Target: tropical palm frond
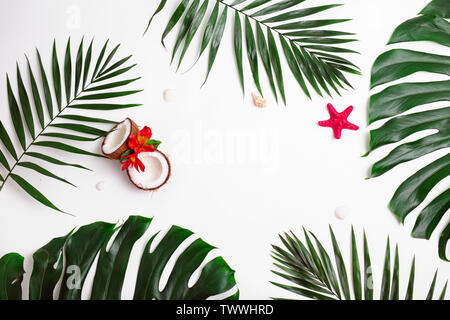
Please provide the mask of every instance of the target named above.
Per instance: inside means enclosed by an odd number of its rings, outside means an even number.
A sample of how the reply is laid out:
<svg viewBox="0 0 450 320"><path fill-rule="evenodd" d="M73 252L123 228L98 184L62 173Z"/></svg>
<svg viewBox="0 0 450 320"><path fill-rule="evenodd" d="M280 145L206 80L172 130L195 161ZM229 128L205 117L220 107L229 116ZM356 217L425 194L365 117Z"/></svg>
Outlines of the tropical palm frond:
<svg viewBox="0 0 450 320"><path fill-rule="evenodd" d="M369 124L387 118L394 117L379 128L370 132L369 153L378 148L394 143L401 142L412 134L431 129L438 132L416 140L401 144L395 148L384 158L375 163L371 170L371 177L380 176L402 164L442 149L450 147L450 106L402 115L401 114L416 107L435 102L450 101L450 79L437 81L425 82L403 82L389 86L380 92L371 96L369 107ZM433 54L421 51L409 50L399 48L388 51L379 56L373 65L371 79L372 88L398 80L418 72L425 72L442 76L450 77L450 56ZM402 223L412 211L425 201L430 191L441 181L450 175L450 153L447 154L424 167L411 176L400 185L390 202L390 208ZM450 46L450 24L446 19L450 18L450 11L448 1L434 0L423 10L419 16L403 23L395 29L389 44L413 41L431 41L441 45L443 49ZM418 238L429 239L450 208L450 189L447 189L430 202L419 214L411 236ZM450 223L448 223L440 235L439 244L439 255L442 260L450 261L446 256L446 247L450 237Z"/></svg>
<svg viewBox="0 0 450 320"><path fill-rule="evenodd" d="M291 284L275 282L270 282L278 287L307 298L321 300L374 300L374 281L378 278L374 274L367 238L365 232L363 238L363 253L360 257L355 234L352 226L351 235L351 257L349 270L347 268L341 250L333 231L330 226L330 232L334 254L329 254L318 238L311 232L304 229L305 241L301 241L293 232L280 235L282 246L273 245L272 257L275 261L274 266L278 269L271 272L287 281ZM392 255L389 237L387 242L383 272L379 285L380 289L379 300L399 300L401 295L406 300L414 299L415 269L415 257L412 261L406 293L400 293L400 263L398 246L396 246L394 257ZM439 295L435 294L437 275L436 271L426 298L431 301L434 297L444 301L447 288L447 281ZM334 256L334 265L330 256Z"/></svg>
<svg viewBox="0 0 450 320"><path fill-rule="evenodd" d="M46 71L40 53L36 48L38 71L34 70L28 57L26 71L29 81L25 82L21 69L17 63L17 97L14 93L12 81L7 74L7 94L11 118L16 137L10 135L0 120L0 140L5 148L0 150L0 163L4 169L0 174L0 192L10 178L35 200L55 210L63 212L29 182L27 178L17 174L14 170L19 167L26 168L39 174L72 185L69 181L54 174L42 166L38 161L55 165L68 166L90 170L81 165L65 162L45 153L45 149L56 149L70 153L101 157L103 156L72 146L75 141L94 141L104 136L108 132L93 125L111 124L116 121L82 115L75 112L100 111L107 111L135 107L140 104L128 104L106 103L109 99L132 95L142 90L124 90L125 86L139 79L135 78L123 80L119 77L136 65L122 67L132 56L115 60L119 44L109 52L107 40L97 57L93 57L93 40L85 51L83 37L76 51L76 55L72 54L70 37L66 45L64 59L61 65L58 58L56 42L53 43L51 66L50 72Z"/></svg>
<svg viewBox="0 0 450 320"><path fill-rule="evenodd" d="M345 74L360 74L359 68L342 56L358 52L341 45L355 41L353 33L333 30L329 27L345 22L350 19L319 19L315 15L340 6L340 4L334 4L311 7L303 7L305 0L257 0L235 1L230 3L220 0L181 0L172 15L162 34L161 41L164 46L166 37L176 25L180 25L172 52L172 62L176 61L177 69L179 68L187 51L191 46L194 36L203 30L197 62L209 45L209 53L205 83L216 59L228 20L228 15L232 16L234 52L242 92L245 93L245 81L243 71L244 51L245 51L254 82L259 92L263 95L260 80L260 71L261 63L268 78L272 93L278 101L278 93L286 105L286 99L283 73L280 57L285 56L289 68L304 93L311 99L311 90L321 96L325 93L331 97L333 91L339 94L340 90L351 86ZM167 0L162 0L148 23L147 30L156 14L164 10ZM214 4L212 10L207 14L210 3ZM205 27L201 28L202 22Z"/></svg>
<svg viewBox="0 0 450 320"><path fill-rule="evenodd" d="M144 235L153 219L139 216L130 216L124 224L119 226L104 222L97 222L83 226L65 236L53 239L33 254L33 268L29 283L29 300L52 300L55 295L61 300L81 300L81 293L87 286L85 280L90 270L95 268L95 272L90 299L95 300L121 300L123 286L131 252L135 244ZM234 272L222 257L218 256L206 262L205 257L215 248L199 238L195 240L180 253L170 273L164 289L160 290L160 282L165 268L174 253L184 241L194 235L192 231L173 225L151 252L150 248L158 233L152 235L148 241L142 254L137 276L134 295L134 300L204 300L210 297L221 295L228 299L239 299L239 291L236 287ZM0 300L19 300L23 299L21 285L24 273L23 264L24 258L16 253L10 253L0 258ZM199 278L193 285L189 285L192 275L201 267ZM60 288L56 285L60 280L62 284ZM98 254L96 267L94 261ZM112 244L108 247L110 240Z"/></svg>

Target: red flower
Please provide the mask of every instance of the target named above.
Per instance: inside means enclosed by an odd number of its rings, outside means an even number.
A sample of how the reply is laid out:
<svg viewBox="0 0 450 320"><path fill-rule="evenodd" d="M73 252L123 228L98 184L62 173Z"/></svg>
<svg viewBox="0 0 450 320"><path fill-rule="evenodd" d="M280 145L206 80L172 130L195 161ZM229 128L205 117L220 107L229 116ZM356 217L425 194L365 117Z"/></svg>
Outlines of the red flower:
<svg viewBox="0 0 450 320"><path fill-rule="evenodd" d="M133 166L138 172L145 172L145 167L141 160L138 158L138 154L142 152L154 152L161 142L157 140L151 140L152 135L152 131L149 127L145 126L137 135L130 135L127 144L130 149L121 155L122 170L126 170L129 166Z"/></svg>
<svg viewBox="0 0 450 320"><path fill-rule="evenodd" d="M133 153L133 154L123 157L121 162L123 166L122 165L122 170L126 170L130 165L135 167L134 168L139 172L144 172L145 170L145 166L139 158L137 153Z"/></svg>
<svg viewBox="0 0 450 320"><path fill-rule="evenodd" d="M133 150L134 150L135 154L137 154L141 152L151 152L155 151L155 148L153 144L148 144L152 136L152 132L150 128L146 126L141 130L140 130L137 136L135 135L130 135L128 142L128 147Z"/></svg>

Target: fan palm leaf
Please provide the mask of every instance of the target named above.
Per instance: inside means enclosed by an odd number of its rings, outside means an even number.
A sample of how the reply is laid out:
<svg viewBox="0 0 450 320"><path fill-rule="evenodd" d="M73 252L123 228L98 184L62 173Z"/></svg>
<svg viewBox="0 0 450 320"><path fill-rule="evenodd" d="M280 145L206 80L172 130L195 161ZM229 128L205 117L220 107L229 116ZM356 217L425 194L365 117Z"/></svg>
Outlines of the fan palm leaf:
<svg viewBox="0 0 450 320"><path fill-rule="evenodd" d="M55 238L33 254L33 268L29 283L29 300L53 300L54 296L61 300L81 300L81 292L88 287L85 281L90 270L95 270L90 299L97 300L117 300L122 298L122 290L131 252L135 244L145 234L153 219L139 216L130 216L123 225L99 222L84 226L62 237ZM166 267L175 251L189 238L194 235L192 231L173 225L152 251L150 248L158 233L152 235L148 241L142 254L135 285L134 300L202 300L218 295L225 295L227 299L239 299L239 292L236 288L234 272L220 255L206 262L205 257L215 248L199 238L195 240L180 253L168 277L166 285L160 291L160 283ZM24 273L23 264L24 258L15 252L3 256L0 260L0 300L22 300L21 285ZM198 279L193 285L189 285L192 275L201 267ZM60 280L62 284L60 288L56 285ZM98 255L96 267L94 261Z"/></svg>
<svg viewBox="0 0 450 320"><path fill-rule="evenodd" d="M374 294L374 281L376 277L373 273L372 264L367 239L365 232L363 238L363 260L359 258L357 242L353 226L351 232L351 258L348 262L350 266L347 270L346 262L342 255L341 250L332 228L329 228L334 254L328 253L318 238L311 232L304 229L304 243L292 232L279 235L283 246L273 245L272 255L276 269L271 272L290 283L270 282L276 286L304 297L312 299L325 300L373 300ZM380 300L398 300L402 295L407 300L414 299L415 263L415 257L412 261L406 294L401 293L399 288L400 274L399 250L396 245L392 263L392 255L390 242L388 237L383 270L380 286ZM445 299L447 287L447 282L438 296L435 295L437 275L436 271L426 297L429 301L434 298ZM335 265L331 262L334 255Z"/></svg>
<svg viewBox="0 0 450 320"><path fill-rule="evenodd" d="M423 82L402 82L391 85L393 81L400 80L417 72L425 72L446 77L450 76L450 56L399 48L385 52L377 58L372 69L371 82L372 88L386 84L390 86L371 96L369 107L369 123L393 117L379 128L370 131L369 153L378 148L394 143L401 143L385 157L374 164L371 170L371 177L380 176L405 162L409 162L436 151L450 147L450 106L402 115L403 113L428 103L450 101L450 80ZM430 191L441 181L450 175L450 153L447 154L422 168L407 179L399 186L390 202L389 207L402 223L412 211L425 202ZM445 46L450 46L450 24L446 19L450 18L448 1L434 0L417 17L407 21L398 26L390 39L389 44L417 41L432 41L442 46L442 53L445 53ZM444 220L444 216L450 207L450 188L440 194L421 210L412 233L412 237L429 239L440 222ZM440 236L438 249L440 258L449 262L445 252L450 236L450 226L448 222ZM438 130L435 133L410 142L402 142L411 135L429 129Z"/></svg>
<svg viewBox="0 0 450 320"><path fill-rule="evenodd" d="M263 94L260 79L261 72L260 67L261 62L268 79L272 93L278 101L278 93L286 104L286 97L280 56L284 56L291 71L304 94L311 98L311 89L321 96L325 93L331 97L333 91L339 94L340 90L351 86L345 74L360 74L359 68L346 59L343 55L356 52L342 45L356 40L351 33L329 29L329 27L348 21L348 19L318 19L315 15L340 6L340 4L334 4L311 7L298 7L306 0L252 0L228 2L220 0L181 0L169 20L162 34L161 41L165 47L165 39L176 25L180 25L170 59L175 62L178 52L177 70L180 66L187 51L191 46L193 37L202 30L199 26L203 23L205 27L201 39L200 51L197 60L201 57L206 48L210 47L205 83L208 78L215 61L228 20L229 13L233 13L233 44L236 63L241 89L245 94L245 80L243 72L243 52L245 51L254 83L258 91ZM162 0L148 23L146 31L157 14L165 8L167 1ZM214 3L213 9L207 14L209 4Z"/></svg>
<svg viewBox="0 0 450 320"><path fill-rule="evenodd" d="M90 170L83 166L65 162L46 154L45 149L56 149L71 153L100 157L103 156L72 146L77 141L96 141L108 132L92 125L110 124L116 121L76 114L75 110L88 111L108 111L139 106L139 104L128 104L106 103L109 99L132 95L142 90L134 90L122 89L140 78L122 80L117 78L135 66L121 67L131 56L121 59L113 63L119 45L108 53L108 40L104 44L98 57L93 59L93 40L89 45L85 53L83 37L73 58L70 37L67 42L62 67L58 59L56 42L53 43L51 65L51 72L46 71L39 51L36 50L38 70L34 72L28 57L26 71L30 82L25 82L19 64L17 64L17 96L14 92L12 81L7 74L7 94L10 113L15 137L7 131L2 121L0 121L0 140L4 148L0 148L0 163L3 167L0 176L0 191L10 178L29 195L42 204L58 211L62 211L28 181L27 177L17 174L15 169L19 167L25 168L39 174L73 186L71 182L54 174L44 167L42 163L75 167ZM95 69L90 68L95 62Z"/></svg>

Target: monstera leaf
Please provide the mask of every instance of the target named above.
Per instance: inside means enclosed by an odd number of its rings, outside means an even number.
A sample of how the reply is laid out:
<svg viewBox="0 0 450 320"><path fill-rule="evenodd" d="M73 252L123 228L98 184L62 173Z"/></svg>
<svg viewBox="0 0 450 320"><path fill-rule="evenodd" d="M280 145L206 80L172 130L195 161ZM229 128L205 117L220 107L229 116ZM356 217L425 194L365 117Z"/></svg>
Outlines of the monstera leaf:
<svg viewBox="0 0 450 320"><path fill-rule="evenodd" d="M273 245L272 257L276 261L274 265L281 271L271 271L291 283L289 285L276 282L270 282L281 288L307 298L321 300L374 300L374 287L379 284L380 292L379 300L399 300L401 295L406 300L414 299L415 267L415 257L412 261L406 293L400 293L400 267L398 245L396 248L392 264L390 242L388 237L385 257L384 266L377 269L383 269L383 274L380 283L376 282L378 278L373 273L373 267L369 250L367 238L364 232L363 247L362 261L359 257L357 242L353 228L351 234L351 258L348 272L340 247L330 226L330 231L335 261L335 265L323 245L314 234L304 229L305 242L301 241L294 233L279 235L284 247ZM430 300L434 298L437 279L437 270L425 299ZM441 301L445 299L447 287L447 281L438 297Z"/></svg>
<svg viewBox="0 0 450 320"><path fill-rule="evenodd" d="M130 216L122 226L103 222L98 222L84 226L66 236L54 239L33 254L33 269L29 283L29 300L52 300L55 295L62 300L81 300L81 291L87 287L85 281L89 271L95 267L95 274L90 298L97 300L121 300L122 290L131 252L136 241L142 237L152 222L152 219L139 216ZM153 235L147 243L142 254L135 287L134 300L201 300L221 294L228 295L227 299L239 299L239 292L227 294L236 286L234 272L221 257L217 257L204 264L205 257L215 248L199 238L192 242L177 258L163 291L159 289L163 272L173 254L184 241L194 234L188 230L173 225L154 250L149 250L157 234ZM23 278L23 257L16 253L6 255L0 259L0 300L22 299L21 283ZM191 287L189 283L192 275L204 263L197 281ZM94 267L94 260L98 254L98 264ZM58 281L61 281L61 289L56 289ZM108 250L107 244L111 239L112 243Z"/></svg>
<svg viewBox="0 0 450 320"><path fill-rule="evenodd" d="M418 50L393 49L382 54L374 63L371 80L372 88L385 84L390 84L388 87L370 98L369 111L369 123L388 118L393 117L379 128L370 132L369 152L389 144L401 142L409 136L422 131L432 129L436 132L423 138L401 144L395 148L384 158L374 164L371 170L371 177L379 176L406 162L414 160L438 150L450 147L450 107L444 106L420 112L415 112L405 115L403 113L419 106L435 102L450 101L450 56L443 53L449 53L450 39L450 23L445 19L450 17L450 6L448 0L434 0L424 9L419 16L403 23L394 31L389 44L416 41ZM416 172L400 185L390 202L390 208L402 223L412 211L425 201L430 191L441 181L450 175L450 153L447 154ZM450 207L450 189L447 189L425 206L419 215L412 233L412 237L429 239L440 222L444 220L444 216ZM392 85L390 83L417 72L424 72L435 74L448 79L428 82L402 82ZM444 260L449 261L445 253L450 234L450 226L448 222L439 238L439 256ZM443 46L440 55L420 51L421 41L431 41Z"/></svg>
<svg viewBox="0 0 450 320"><path fill-rule="evenodd" d="M310 98L312 90L321 96L324 92L331 97L332 90L339 94L339 90L351 86L344 73L360 74L358 67L342 56L356 51L341 45L357 40L350 37L353 33L334 30L328 30L330 26L348 21L348 19L317 19L315 15L341 5L333 4L314 6L301 5L306 0L235 0L230 3L220 0L181 0L176 8L163 32L161 40L163 44L167 36L178 23L180 26L172 52L172 62L176 61L178 70L187 51L191 46L196 35L200 34L201 43L197 61L209 46L209 54L207 66L206 82L216 58L228 21L228 16L232 16L233 41L236 62L241 88L245 92L243 65L245 51L255 85L261 94L260 75L261 63L268 78L272 93L278 101L277 87L282 99L286 103L283 72L279 56L284 56L291 71L303 92ZM167 0L162 0L150 20L147 29L155 16L165 8ZM207 13L211 4L212 10ZM203 22L205 28L200 28Z"/></svg>
<svg viewBox="0 0 450 320"><path fill-rule="evenodd" d="M54 174L40 163L88 169L82 165L65 162L47 154L44 150L55 149L64 151L68 153L99 157L103 156L72 146L76 142L94 141L108 133L92 124L110 124L116 121L82 115L89 110L106 111L134 107L140 104L127 104L105 103L110 99L134 94L142 90L126 90L122 88L140 78L120 79L122 75L136 65L122 67L132 56L128 56L114 61L119 44L109 51L107 40L97 58L93 57L93 40L89 45L85 53L83 38L80 43L74 57L72 54L70 37L65 47L64 64L60 67L55 41L53 45L51 68L51 82L39 52L36 50L38 75L32 70L31 63L28 59L26 71L28 82L22 75L22 71L17 63L17 100L10 77L7 75L7 92L10 114L16 137L11 137L0 120L0 139L5 149L0 149L0 163L4 169L0 174L0 191L10 178L34 199L51 208L63 212L28 182L27 178L17 174L15 169L19 167L25 168L47 177L74 186L71 182Z"/></svg>
<svg viewBox="0 0 450 320"><path fill-rule="evenodd" d="M16 253L10 253L0 258L0 300L16 300L21 298L21 284L23 277L24 272L23 267L23 257Z"/></svg>

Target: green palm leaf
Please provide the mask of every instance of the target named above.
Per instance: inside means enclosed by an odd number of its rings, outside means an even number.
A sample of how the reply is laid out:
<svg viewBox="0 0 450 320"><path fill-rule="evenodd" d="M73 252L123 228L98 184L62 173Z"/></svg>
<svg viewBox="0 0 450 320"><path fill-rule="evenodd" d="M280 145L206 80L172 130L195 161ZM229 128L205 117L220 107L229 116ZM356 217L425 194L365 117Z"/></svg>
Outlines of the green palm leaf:
<svg viewBox="0 0 450 320"><path fill-rule="evenodd" d="M260 79L260 66L261 61L268 78L270 87L276 101L278 96L277 88L285 104L286 98L280 56L284 56L292 73L305 95L311 98L309 85L320 95L319 84L330 97L333 91L339 94L340 90L351 86L344 73L360 74L359 69L342 56L357 52L346 47L345 44L355 41L351 33L335 30L321 29L326 26L333 26L347 21L350 19L315 19L316 15L340 6L340 4L333 4L310 7L303 7L305 0L240 0L236 1L204 0L199 8L200 0L180 0L163 32L162 43L177 24L181 25L172 51L171 61L178 59L177 70L181 65L187 51L192 45L194 35L204 29L197 61L209 45L210 49L205 82L208 78L217 55L225 31L228 11L234 11L232 33L235 59L241 88L245 94L245 81L243 73L243 53L245 49L253 80L258 91L263 94ZM150 19L146 31L156 15L165 8L167 1L161 0L156 10ZM215 5L210 14L206 14L206 9L210 1ZM183 48L177 59L177 54L179 47ZM203 22L205 28L199 28ZM281 10L289 10L280 14ZM278 43L274 38L280 38Z"/></svg>
<svg viewBox="0 0 450 320"><path fill-rule="evenodd" d="M359 261L357 246L355 233L353 228L353 226L351 230L352 244L352 259L355 263L352 264L352 275L353 285L355 300L361 300L362 298L361 281L361 269Z"/></svg>
<svg viewBox="0 0 450 320"><path fill-rule="evenodd" d="M405 162L409 162L436 151L450 147L450 107L444 106L440 108L401 115L405 112L428 103L450 101L450 79L426 82L402 82L392 85L391 83L418 72L425 72L446 77L450 76L450 56L433 54L426 52L400 48L387 51L378 57L372 69L371 82L372 89L388 83L387 88L371 96L369 107L369 123L393 117L380 127L370 131L369 153L378 148L394 143L401 143L386 156L371 167L371 177L376 177L384 174ZM450 175L450 153L447 154L416 172L399 186L390 202L389 207L402 223L412 211L421 205L428 197L429 192L441 181ZM400 43L412 41L431 41L446 46L450 46L450 24L445 18L450 18L447 1L434 0L422 11L421 15L405 22L396 28L389 43ZM440 222L444 220L444 216L450 207L450 189L447 189L430 202L426 207L421 210L412 233L412 237L429 239ZM439 237L439 255L442 260L450 261L444 252L450 237L450 223L446 227ZM437 132L410 142L402 142L411 135L431 128Z"/></svg>
<svg viewBox="0 0 450 320"><path fill-rule="evenodd" d="M325 300L362 300L372 300L374 291L374 280L381 279L377 287L380 288L380 300L398 300L400 296L400 265L399 250L396 245L393 261L389 238L387 242L384 263L384 267L379 266L379 270L383 269L382 276L372 274L372 265L365 231L363 235L363 262L359 257L356 237L352 226L351 233L351 254L348 262L351 267L352 283L348 281L349 277L341 249L331 226L329 229L335 260L333 265L328 252L317 237L313 236L316 241L316 246L312 243L308 234L313 234L304 230L305 242L301 241L294 233L279 235L284 248L273 244L272 256L276 270L271 270L274 274L288 281L289 284L271 281L275 286L310 299ZM446 283L439 295L435 294L437 282L437 271L431 283L427 296L421 298L445 300L447 285ZM405 300L414 299L415 263L413 258L411 266L407 289L405 295ZM364 282L361 281L361 274L364 274ZM360 270L363 265L365 270Z"/></svg>
<svg viewBox="0 0 450 320"><path fill-rule="evenodd" d="M53 300L54 294L61 300L80 300L82 290L89 289L85 281L90 270L95 271L90 299L97 300L113 300L121 299L123 286L131 252L138 240L142 238L152 222L151 218L131 215L122 226L104 222L97 222L83 226L65 236L53 239L33 254L33 270L28 284L30 300ZM150 253L150 247L158 233L152 235L148 241L142 254L135 285L134 300L203 300L220 294L228 299L239 299L239 291L236 287L234 272L220 255L205 263L206 257L215 247L198 238L179 254L163 290L158 289L164 269L175 251L189 238L194 235L191 231L174 225ZM4 255L0 260L0 300L12 299L17 300L22 299L23 257L15 253ZM198 280L193 285L189 286L191 276L203 264ZM61 288L57 290L57 284L61 280ZM111 246L107 246L111 239ZM94 262L97 255L98 261Z"/></svg>
<svg viewBox="0 0 450 320"><path fill-rule="evenodd" d="M19 64L17 64L17 97L14 91L9 76L7 76L7 94L10 114L15 134L17 139L10 135L0 120L0 140L5 150L0 145L0 189L1 191L10 177L24 191L40 203L58 211L62 211L30 183L26 176L14 174L17 167L27 168L41 175L73 185L65 179L56 175L46 168L34 161L39 159L47 164L60 165L86 169L83 165L67 163L43 153L44 148L49 148L61 150L71 153L101 157L101 155L73 146L74 141L94 141L105 135L107 131L91 124L106 125L117 122L96 117L79 114L68 114L67 110L93 110L104 111L136 107L140 104L115 104L103 103L107 100L136 94L142 90L125 90L125 86L139 79L135 78L125 80L118 78L134 66L119 68L129 60L131 56L113 61L119 46L115 47L108 53L108 41L104 44L95 64L95 69L91 70L93 40L90 44L86 52L84 52L82 38L76 52L72 52L70 37L65 47L63 71L61 74L56 41L52 44L51 77L53 83L49 85L49 78L39 51L36 51L39 77L33 70L31 60L27 57L26 69L29 76L29 85L24 80ZM49 132L50 129L76 132L77 136L64 132ZM58 140L70 140L70 145ZM55 102L52 97L52 89L55 97ZM13 144L15 140L19 141L18 145ZM79 103L88 100L88 104ZM114 88L118 91L108 91ZM43 141L43 136L48 139ZM41 80L40 86L37 80ZM39 126L34 125L39 122Z"/></svg>

